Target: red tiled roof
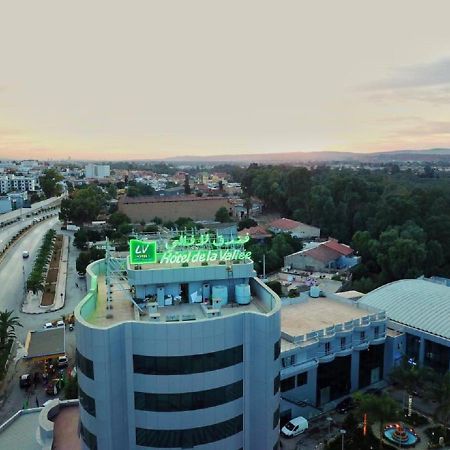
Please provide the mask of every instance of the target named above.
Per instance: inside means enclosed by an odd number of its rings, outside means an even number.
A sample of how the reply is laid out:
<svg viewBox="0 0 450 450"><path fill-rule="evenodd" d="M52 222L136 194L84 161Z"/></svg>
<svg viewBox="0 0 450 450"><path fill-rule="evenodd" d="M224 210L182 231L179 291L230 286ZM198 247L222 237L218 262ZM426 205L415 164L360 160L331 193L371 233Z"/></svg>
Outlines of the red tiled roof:
<svg viewBox="0 0 450 450"><path fill-rule="evenodd" d="M242 235L249 234L250 237L254 237L263 238L267 237L268 238L272 236L266 229L260 226L253 226L255 227L245 228L238 232L238 234L242 236Z"/></svg>
<svg viewBox="0 0 450 450"><path fill-rule="evenodd" d="M302 252L303 254L313 258L324 263L328 263L337 259L342 255L338 252L322 244L314 248Z"/></svg>
<svg viewBox="0 0 450 450"><path fill-rule="evenodd" d="M346 245L336 242L338 241L332 240L330 240L322 244L323 245L339 253L344 256L347 256L353 253L353 249L350 247Z"/></svg>
<svg viewBox="0 0 450 450"><path fill-rule="evenodd" d="M286 230L291 230L301 225L302 225L302 223L291 219L284 218L280 218L270 223L269 226L270 228L274 228Z"/></svg>

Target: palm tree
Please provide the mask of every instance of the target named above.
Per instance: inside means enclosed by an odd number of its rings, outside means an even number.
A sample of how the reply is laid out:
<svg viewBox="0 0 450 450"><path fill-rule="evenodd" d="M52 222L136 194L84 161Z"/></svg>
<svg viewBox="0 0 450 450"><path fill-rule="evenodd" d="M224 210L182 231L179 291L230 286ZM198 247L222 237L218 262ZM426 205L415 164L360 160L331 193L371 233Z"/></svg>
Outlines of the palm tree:
<svg viewBox="0 0 450 450"><path fill-rule="evenodd" d="M251 207L252 209L252 201L250 196L246 196L244 199L243 205L246 209L246 218L249 218L250 212Z"/></svg>
<svg viewBox="0 0 450 450"><path fill-rule="evenodd" d="M450 421L450 372L446 372L445 374L440 374L435 371L430 382L428 389L428 394L431 399L437 402L438 406L436 407L435 414L436 418L441 420L447 428Z"/></svg>
<svg viewBox="0 0 450 450"><path fill-rule="evenodd" d="M22 327L22 325L19 321L18 317L12 315L14 311L12 310L10 311L6 310L0 313L0 348L4 348L9 340L16 338L15 332L15 328L18 326Z"/></svg>
<svg viewBox="0 0 450 450"><path fill-rule="evenodd" d="M379 421L380 449L383 447L383 435L384 427L387 421L396 420L401 416L397 402L387 395L377 396L358 393L355 395L355 399L358 404L357 414L362 418L366 415L368 423L372 424Z"/></svg>

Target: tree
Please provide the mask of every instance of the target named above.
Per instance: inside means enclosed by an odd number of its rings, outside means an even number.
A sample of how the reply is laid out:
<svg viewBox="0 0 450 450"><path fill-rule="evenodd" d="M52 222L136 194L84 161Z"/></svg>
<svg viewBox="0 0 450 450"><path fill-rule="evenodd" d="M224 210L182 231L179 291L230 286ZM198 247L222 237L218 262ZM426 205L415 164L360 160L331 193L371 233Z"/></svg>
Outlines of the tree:
<svg viewBox="0 0 450 450"><path fill-rule="evenodd" d="M245 196L244 199L243 205L246 210L246 218L249 219L250 215L250 211L252 207L253 203L250 196Z"/></svg>
<svg viewBox="0 0 450 450"><path fill-rule="evenodd" d="M80 250L85 248L88 241L88 235L85 229L81 228L75 232L74 237L74 245Z"/></svg>
<svg viewBox="0 0 450 450"><path fill-rule="evenodd" d="M121 212L115 212L110 215L110 216L108 220L108 223L114 227L118 227L123 224L127 224L131 222L130 218L125 214Z"/></svg>
<svg viewBox="0 0 450 450"><path fill-rule="evenodd" d="M47 198L53 197L61 194L62 190L61 186L57 183L63 180L63 178L58 171L54 168L49 168L44 171L42 176L39 179L40 185L42 190Z"/></svg>
<svg viewBox="0 0 450 450"><path fill-rule="evenodd" d="M248 218L241 220L238 224L238 229L239 231L245 228L250 228L256 226L257 226L257 222L255 220Z"/></svg>
<svg viewBox="0 0 450 450"><path fill-rule="evenodd" d="M77 258L76 263L76 268L77 272L84 274L88 265L93 262L98 260L104 258L105 254L105 250L101 250L93 247L87 251L82 251Z"/></svg>
<svg viewBox="0 0 450 450"><path fill-rule="evenodd" d="M15 329L17 327L23 327L19 320L18 316L13 316L13 310L10 311L6 310L1 312L0 313L0 348L4 349L9 341L16 338Z"/></svg>
<svg viewBox="0 0 450 450"><path fill-rule="evenodd" d="M184 186L184 193L187 195L191 194L191 189L189 179L189 175L187 174L185 175Z"/></svg>
<svg viewBox="0 0 450 450"><path fill-rule="evenodd" d="M230 216L228 211L226 207L222 207L218 209L215 215L215 220L222 223L227 222L230 220Z"/></svg>
<svg viewBox="0 0 450 450"><path fill-rule="evenodd" d="M78 387L77 376L68 375L65 379L64 386L64 395L66 400L79 398L78 397Z"/></svg>
<svg viewBox="0 0 450 450"><path fill-rule="evenodd" d="M435 411L435 416L444 423L447 428L450 424L450 372L447 371L446 373L442 374L434 372L432 376L428 378L432 381L430 382L427 391L429 398L438 404Z"/></svg>
<svg viewBox="0 0 450 450"><path fill-rule="evenodd" d="M381 396L370 395L366 394L356 393L354 396L357 403L358 403L357 416L362 420L366 414L368 423L371 424L379 422L380 450L383 446L383 441L382 439L384 427L387 421L396 420L401 416L397 402L389 396L385 394Z"/></svg>

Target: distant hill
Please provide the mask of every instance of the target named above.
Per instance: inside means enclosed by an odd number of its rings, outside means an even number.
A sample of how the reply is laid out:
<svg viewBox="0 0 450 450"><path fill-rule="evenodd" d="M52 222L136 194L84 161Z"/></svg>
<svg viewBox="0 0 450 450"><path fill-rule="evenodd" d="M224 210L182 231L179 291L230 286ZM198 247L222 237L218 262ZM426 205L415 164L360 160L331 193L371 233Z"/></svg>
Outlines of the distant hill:
<svg viewBox="0 0 450 450"><path fill-rule="evenodd" d="M247 163L256 162L270 164L308 162L354 161L371 162L410 161L435 161L439 160L450 161L450 149L442 148L435 149L415 150L401 150L371 153L325 151L313 152L266 153L252 154L228 155L200 156L182 156L165 159L167 161L181 163L194 163L198 162L221 163Z"/></svg>

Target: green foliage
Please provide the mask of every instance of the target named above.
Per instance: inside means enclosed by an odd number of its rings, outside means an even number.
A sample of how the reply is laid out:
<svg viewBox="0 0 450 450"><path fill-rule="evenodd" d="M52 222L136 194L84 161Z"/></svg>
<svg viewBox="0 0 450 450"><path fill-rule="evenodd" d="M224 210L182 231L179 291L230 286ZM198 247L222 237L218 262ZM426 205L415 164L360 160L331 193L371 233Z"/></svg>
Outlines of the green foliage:
<svg viewBox="0 0 450 450"><path fill-rule="evenodd" d="M85 229L83 228L78 229L74 234L74 245L80 250L85 248L88 241L88 235Z"/></svg>
<svg viewBox="0 0 450 450"><path fill-rule="evenodd" d="M55 230L51 229L45 235L42 242L40 249L36 258L34 262L33 268L27 280L27 289L31 290L36 294L38 290L42 290L44 285L45 266L48 264L53 246L53 240L56 234Z"/></svg>
<svg viewBox="0 0 450 450"><path fill-rule="evenodd" d="M121 212L115 212L110 215L108 222L111 226L115 227L119 227L121 225L125 223L126 224L130 223L130 218L125 214Z"/></svg>
<svg viewBox="0 0 450 450"><path fill-rule="evenodd" d="M155 190L149 185L144 183L136 182L132 181L128 183L127 191L127 195L130 197L146 196L150 196L154 194Z"/></svg>
<svg viewBox="0 0 450 450"><path fill-rule="evenodd" d="M61 186L57 183L63 180L63 176L54 168L51 168L44 170L43 175L39 178L39 182L42 190L46 198L54 197L61 194L62 190Z"/></svg>
<svg viewBox="0 0 450 450"><path fill-rule="evenodd" d="M226 207L222 207L218 209L215 215L215 220L222 223L227 222L230 220L230 216L228 211Z"/></svg>
<svg viewBox="0 0 450 450"><path fill-rule="evenodd" d="M16 338L15 332L15 328L19 326L22 327L18 317L13 315L14 311L5 310L5 311L0 312L0 352L4 352L8 344L8 342Z"/></svg>
<svg viewBox="0 0 450 450"><path fill-rule="evenodd" d="M420 274L450 276L450 185L448 176L442 174L439 178L427 176L420 177L411 172L401 172L390 166L385 170L337 170L321 167L313 170L281 166L260 166L253 164L239 175L245 195L259 197L264 203L266 210L278 212L285 216L320 227L322 235L334 237L353 246L361 257L362 264L353 271L353 288L366 292L385 283L402 278L414 278Z"/></svg>
<svg viewBox="0 0 450 450"><path fill-rule="evenodd" d="M148 225L144 228L144 232L154 233L158 232L159 229L157 225Z"/></svg>
<svg viewBox="0 0 450 450"><path fill-rule="evenodd" d="M101 188L95 185L87 185L89 186L80 187L74 190L69 198L62 200L61 205L60 219L66 222L71 221L79 225L95 220L101 211L106 211L107 197Z"/></svg>
<svg viewBox="0 0 450 450"><path fill-rule="evenodd" d="M97 248L93 247L86 251L81 252L77 258L76 263L76 268L77 272L84 274L88 265L93 262L98 260L104 258L105 254L105 250L95 249Z"/></svg>
<svg viewBox="0 0 450 450"><path fill-rule="evenodd" d="M245 228L250 228L256 226L257 226L257 222L255 220L248 218L241 220L238 224L238 229L239 231Z"/></svg>
<svg viewBox="0 0 450 450"><path fill-rule="evenodd" d="M162 225L163 222L161 218L156 216L153 218L153 222L157 225Z"/></svg>
<svg viewBox="0 0 450 450"><path fill-rule="evenodd" d="M178 229L195 229L199 228L198 224L197 224L189 217L180 217L176 220L175 221L175 225L176 225Z"/></svg>
<svg viewBox="0 0 450 450"><path fill-rule="evenodd" d="M78 387L77 376L70 376L70 375L65 378L64 387L64 395L66 400L79 398L78 397Z"/></svg>
<svg viewBox="0 0 450 450"><path fill-rule="evenodd" d="M282 293L282 289L281 284L279 281L275 281L269 281L266 283L269 288L273 290L276 294L281 295Z"/></svg>

